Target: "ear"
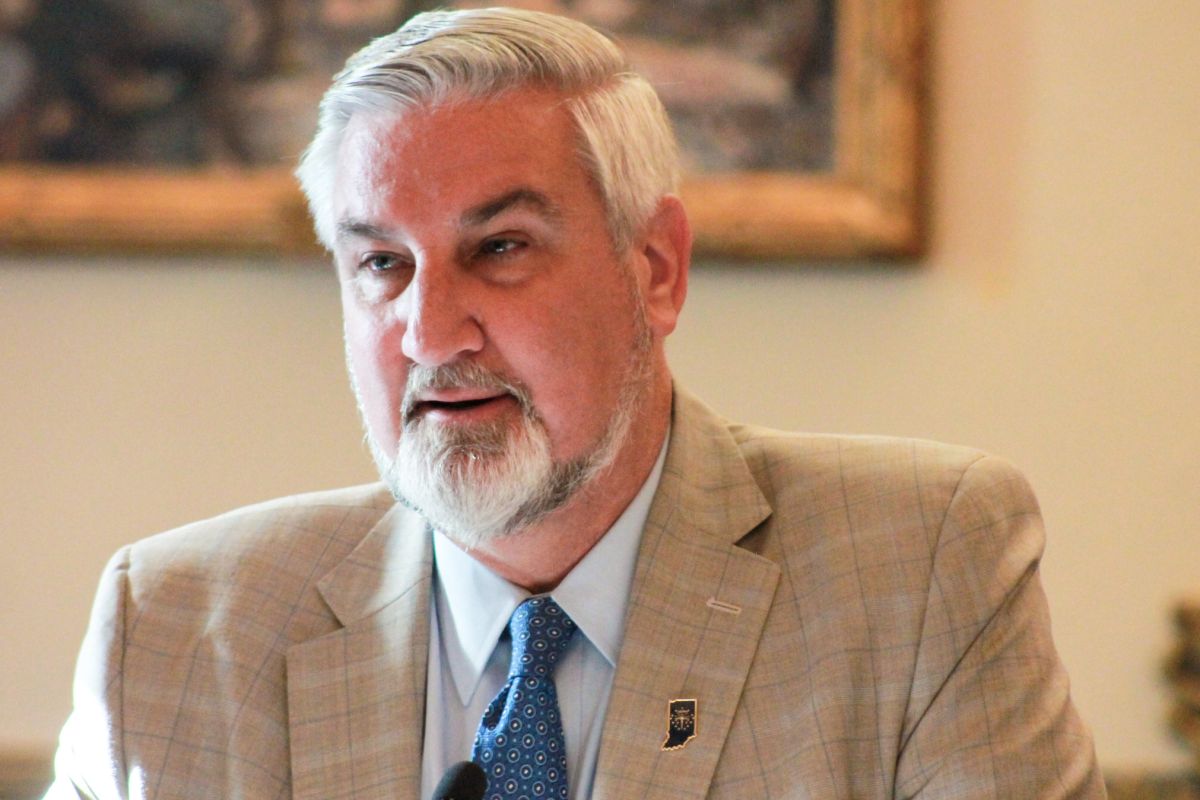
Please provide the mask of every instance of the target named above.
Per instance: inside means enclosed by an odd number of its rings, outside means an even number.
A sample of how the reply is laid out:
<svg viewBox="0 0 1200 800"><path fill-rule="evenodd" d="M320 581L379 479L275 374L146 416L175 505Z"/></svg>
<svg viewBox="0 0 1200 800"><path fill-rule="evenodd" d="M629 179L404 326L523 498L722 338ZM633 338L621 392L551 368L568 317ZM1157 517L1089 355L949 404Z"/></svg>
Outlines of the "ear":
<svg viewBox="0 0 1200 800"><path fill-rule="evenodd" d="M648 269L644 293L647 321L656 336L663 339L674 330L686 297L692 245L692 233L683 204L677 196L669 195L661 199L658 208L646 226L637 251Z"/></svg>

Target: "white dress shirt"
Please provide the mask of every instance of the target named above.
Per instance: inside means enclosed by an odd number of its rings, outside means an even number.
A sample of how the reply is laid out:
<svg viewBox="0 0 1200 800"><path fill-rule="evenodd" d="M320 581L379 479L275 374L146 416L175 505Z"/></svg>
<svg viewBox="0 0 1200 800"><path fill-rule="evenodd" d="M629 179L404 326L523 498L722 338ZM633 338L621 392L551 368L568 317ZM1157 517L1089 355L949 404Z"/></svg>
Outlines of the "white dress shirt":
<svg viewBox="0 0 1200 800"><path fill-rule="evenodd" d="M484 711L506 682L511 649L507 639L500 641L515 608L531 595L492 572L436 531L434 535L435 562L422 769L422 798L428 798L450 765L470 758L475 733ZM623 636L624 619L642 531L661 476L666 447L665 441L656 464L638 494L608 531L550 594L579 627L554 670L566 745L571 800L585 800L590 796L612 679Z"/></svg>

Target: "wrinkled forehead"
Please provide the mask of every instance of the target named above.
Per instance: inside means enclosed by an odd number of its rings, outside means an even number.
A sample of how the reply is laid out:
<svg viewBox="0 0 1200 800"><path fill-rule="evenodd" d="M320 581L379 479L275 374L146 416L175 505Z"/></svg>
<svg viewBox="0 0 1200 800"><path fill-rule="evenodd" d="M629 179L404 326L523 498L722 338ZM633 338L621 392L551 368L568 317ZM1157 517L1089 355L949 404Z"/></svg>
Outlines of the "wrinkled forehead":
<svg viewBox="0 0 1200 800"><path fill-rule="evenodd" d="M551 115L560 115L573 127L574 121L566 107L566 98L556 93L513 89L480 97L455 95L435 103L431 101L372 109L360 109L351 114L345 126L338 148L339 167L352 159L373 163L394 162L401 157L417 161L459 146L463 140L478 138L480 126L495 127L506 120L520 117L535 121L548 122Z"/></svg>
<svg viewBox="0 0 1200 800"><path fill-rule="evenodd" d="M349 119L339 146L334 182L334 214L351 207L361 211L384 198L404 193L414 201L448 201L447 192L464 198L476 190L484 195L516 184L547 185L584 182L595 199L603 202L580 146L581 137L564 95L548 90L513 90L484 98L458 98L451 102L387 111L359 111Z"/></svg>

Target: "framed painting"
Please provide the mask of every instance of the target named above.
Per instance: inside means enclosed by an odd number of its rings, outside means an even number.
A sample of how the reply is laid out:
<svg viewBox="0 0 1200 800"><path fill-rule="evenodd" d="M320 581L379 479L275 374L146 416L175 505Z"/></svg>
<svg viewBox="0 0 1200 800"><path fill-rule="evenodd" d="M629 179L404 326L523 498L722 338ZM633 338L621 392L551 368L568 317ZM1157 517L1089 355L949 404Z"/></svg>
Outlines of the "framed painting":
<svg viewBox="0 0 1200 800"><path fill-rule="evenodd" d="M8 250L313 254L318 250L291 169L311 133L317 102L331 75L353 49L420 10L445 4L407 0L162 0L115 3L108 0L29 0L0 6L0 241ZM677 126L687 175L683 189L701 257L775 260L909 257L921 252L921 133L925 31L922 0L694 0L669 4L646 0L527 0L516 4L575 15L612 34L659 90Z"/></svg>

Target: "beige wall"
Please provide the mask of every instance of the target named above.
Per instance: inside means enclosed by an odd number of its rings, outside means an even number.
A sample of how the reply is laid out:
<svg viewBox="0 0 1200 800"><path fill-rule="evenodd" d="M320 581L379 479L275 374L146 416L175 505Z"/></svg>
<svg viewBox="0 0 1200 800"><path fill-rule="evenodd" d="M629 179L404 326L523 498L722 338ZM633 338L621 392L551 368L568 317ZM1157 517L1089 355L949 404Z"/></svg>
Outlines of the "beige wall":
<svg viewBox="0 0 1200 800"><path fill-rule="evenodd" d="M1195 220L1200 203L1200 4L1193 1L943 0L935 6L932 253L909 268L697 265L685 322L672 343L672 358L682 379L729 415L791 428L887 432L973 443L1007 456L1025 468L1039 490L1051 533L1044 572L1060 647L1107 766L1181 764L1184 755L1164 732L1165 690L1157 674L1171 636L1167 616L1172 596L1200 589L1200 228ZM0 577L0 632L0 743L47 744L68 710L70 671L98 571L117 545L157 530L272 495L371 478L341 366L335 286L319 265L8 258L0 261Z"/></svg>

